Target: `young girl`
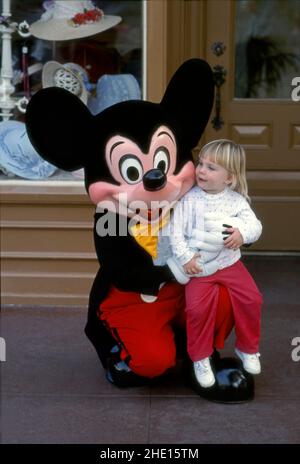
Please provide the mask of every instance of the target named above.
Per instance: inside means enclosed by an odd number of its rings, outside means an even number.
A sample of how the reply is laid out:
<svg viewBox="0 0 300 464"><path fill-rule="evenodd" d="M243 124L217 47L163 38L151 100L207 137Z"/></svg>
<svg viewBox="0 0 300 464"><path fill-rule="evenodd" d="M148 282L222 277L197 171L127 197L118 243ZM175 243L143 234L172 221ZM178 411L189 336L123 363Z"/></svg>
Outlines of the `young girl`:
<svg viewBox="0 0 300 464"><path fill-rule="evenodd" d="M209 358L213 351L213 339L215 319L220 284L228 289L234 313L236 337L236 353L242 361L245 370L253 374L259 374L261 370L258 349L260 330L260 313L262 302L262 297L253 279L240 260L241 254L239 249L242 245L255 242L261 234L262 226L251 209L248 200L245 167L245 153L242 147L229 140L216 140L205 145L201 151L195 173L197 185L188 192L175 209L172 234L170 234L170 243L175 257L189 277L198 276L189 280L186 286L186 300L188 352L194 364L195 375L202 387L210 387L216 382L211 367ZM226 216L223 232L225 235L218 253L211 256L213 265L210 271L204 262L209 260L209 253L199 250L200 254L190 245L196 242L190 239L192 230L195 226L195 217L199 219L200 214L203 217L212 216L222 218Z"/></svg>

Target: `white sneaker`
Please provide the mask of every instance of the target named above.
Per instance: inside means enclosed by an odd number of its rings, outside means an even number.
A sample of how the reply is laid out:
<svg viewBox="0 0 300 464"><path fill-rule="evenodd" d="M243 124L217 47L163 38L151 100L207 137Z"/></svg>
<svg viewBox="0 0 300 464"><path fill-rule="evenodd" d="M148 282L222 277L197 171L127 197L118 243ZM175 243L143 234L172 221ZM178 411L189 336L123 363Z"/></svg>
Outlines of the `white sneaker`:
<svg viewBox="0 0 300 464"><path fill-rule="evenodd" d="M199 383L203 388L207 388L212 386L215 382L215 377L212 371L209 358L208 357L198 361L194 362L193 364L195 375Z"/></svg>
<svg viewBox="0 0 300 464"><path fill-rule="evenodd" d="M235 351L237 355L242 361L244 369L249 373L256 375L261 373L261 366L259 358L260 357L260 353L250 354L245 353L240 351L239 349L235 348Z"/></svg>

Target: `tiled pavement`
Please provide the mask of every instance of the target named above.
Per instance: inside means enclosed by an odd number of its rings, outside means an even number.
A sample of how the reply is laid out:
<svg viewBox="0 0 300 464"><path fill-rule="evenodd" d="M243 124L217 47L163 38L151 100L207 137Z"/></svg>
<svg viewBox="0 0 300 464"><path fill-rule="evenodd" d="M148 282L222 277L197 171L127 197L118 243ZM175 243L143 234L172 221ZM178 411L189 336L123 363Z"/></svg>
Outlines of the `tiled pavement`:
<svg viewBox="0 0 300 464"><path fill-rule="evenodd" d="M256 396L254 401L238 405L227 405L212 403L200 398L185 385L180 366L155 386L126 389L118 389L107 382L95 352L83 332L87 310L81 308L37 308L7 307L2 310L2 323L1 336L6 339L7 361L1 363L1 391L2 443L47 443L148 444L257 443L300 443L300 362L293 362L291 355L293 337L300 337L300 258L247 257L246 264L254 276L264 296L263 326L261 347L263 372L256 380ZM232 338L226 349L227 354L232 353Z"/></svg>

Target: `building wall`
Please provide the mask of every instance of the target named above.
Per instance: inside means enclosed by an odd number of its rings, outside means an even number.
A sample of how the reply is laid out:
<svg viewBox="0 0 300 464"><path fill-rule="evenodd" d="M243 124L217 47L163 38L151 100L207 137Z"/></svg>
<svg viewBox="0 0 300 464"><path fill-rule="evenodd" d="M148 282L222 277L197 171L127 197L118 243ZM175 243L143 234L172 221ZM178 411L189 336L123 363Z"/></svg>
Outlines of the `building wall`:
<svg viewBox="0 0 300 464"><path fill-rule="evenodd" d="M83 186L78 183L55 183L11 182L0 182L0 189L2 198L1 215L2 285L1 283L2 303L11 304L82 305L87 304L89 291L98 268L93 242L93 223L94 207L90 202ZM207 19L209 14L207 1L190 0L152 0L147 2L147 100L160 101L170 76L184 60L195 56L207 58L210 48L208 41ZM262 240L252 247L252 251L264 251L269 249L270 242L275 238L281 251L296 250L299 244L299 215L289 213L299 207L299 173L291 175L287 178L275 176L266 170L260 175L254 170L249 178L250 191L254 192L252 205L271 227L267 228ZM280 227L285 224L290 224L289 231L282 235ZM208 26L212 28L211 20L212 14ZM221 2L228 5L233 2ZM211 9L214 2L209 2ZM204 135L202 143L208 135Z"/></svg>

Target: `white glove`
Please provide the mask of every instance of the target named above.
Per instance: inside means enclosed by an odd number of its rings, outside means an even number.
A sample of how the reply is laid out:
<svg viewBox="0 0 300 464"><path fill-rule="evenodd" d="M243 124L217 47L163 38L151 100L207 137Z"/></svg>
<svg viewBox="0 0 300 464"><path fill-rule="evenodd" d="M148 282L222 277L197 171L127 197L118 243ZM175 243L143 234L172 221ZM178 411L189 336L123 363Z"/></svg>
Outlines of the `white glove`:
<svg viewBox="0 0 300 464"><path fill-rule="evenodd" d="M188 283L191 277L201 277L208 276L215 273L219 268L219 263L215 260L205 263L202 262L200 257L197 259L197 263L201 269L201 272L192 275L186 274L183 267L175 257L172 257L167 260L167 263L176 280L180 283L184 285L184 284Z"/></svg>
<svg viewBox="0 0 300 464"><path fill-rule="evenodd" d="M224 246L224 239L226 235L222 233L229 227L235 227L239 228L242 223L240 219L236 217L224 216L221 218L213 213L206 213L204 217L204 231L201 230L193 229L190 241L189 242L189 246L197 249L203 252L219 252Z"/></svg>
<svg viewBox="0 0 300 464"><path fill-rule="evenodd" d="M187 274L186 274L183 267L175 257L171 257L167 259L167 264L178 283L183 284L183 285L189 282L190 278L191 277Z"/></svg>
<svg viewBox="0 0 300 464"><path fill-rule="evenodd" d="M191 237L189 241L189 246L192 248L196 248L202 251L215 252L220 251L223 247L223 236L219 233L213 233L204 231L200 231L196 229L193 229Z"/></svg>
<svg viewBox="0 0 300 464"><path fill-rule="evenodd" d="M240 226L243 226L243 223L239 218L230 216L224 216L221 218L213 213L206 213L204 216L204 230L208 232L214 231L216 233L222 233L225 229L229 227L240 228Z"/></svg>
<svg viewBox="0 0 300 464"><path fill-rule="evenodd" d="M200 257L197 261L198 265L203 270L197 274L195 274L191 277L201 277L208 276L213 274L219 270L219 262L218 264L217 260L214 260L204 263L200 260L202 259Z"/></svg>

